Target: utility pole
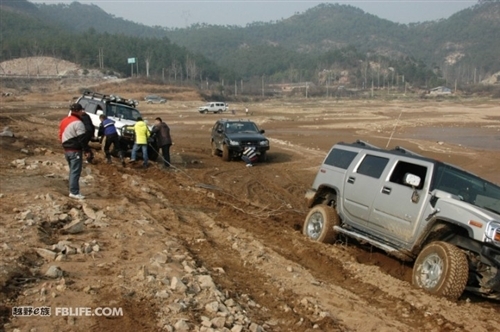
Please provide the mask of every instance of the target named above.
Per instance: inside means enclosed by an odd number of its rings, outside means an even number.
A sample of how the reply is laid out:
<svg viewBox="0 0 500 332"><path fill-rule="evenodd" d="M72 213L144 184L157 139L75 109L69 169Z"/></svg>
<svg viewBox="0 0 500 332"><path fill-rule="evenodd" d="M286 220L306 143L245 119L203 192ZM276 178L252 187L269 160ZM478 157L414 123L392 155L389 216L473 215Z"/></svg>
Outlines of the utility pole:
<svg viewBox="0 0 500 332"><path fill-rule="evenodd" d="M329 74L328 74L326 82L326 96L328 99L329 93Z"/></svg>
<svg viewBox="0 0 500 332"><path fill-rule="evenodd" d="M103 53L103 49L102 47L97 51L99 51L98 60L99 64L99 68L102 69L104 68L104 62Z"/></svg>
<svg viewBox="0 0 500 332"><path fill-rule="evenodd" d="M264 97L264 75L262 75L262 97Z"/></svg>

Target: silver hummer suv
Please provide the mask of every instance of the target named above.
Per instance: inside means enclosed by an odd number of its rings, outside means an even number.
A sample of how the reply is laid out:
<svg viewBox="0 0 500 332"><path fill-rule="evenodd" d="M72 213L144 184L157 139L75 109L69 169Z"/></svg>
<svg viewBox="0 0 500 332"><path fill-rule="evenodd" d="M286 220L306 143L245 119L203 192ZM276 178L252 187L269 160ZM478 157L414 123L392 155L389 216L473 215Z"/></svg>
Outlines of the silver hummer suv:
<svg viewBox="0 0 500 332"><path fill-rule="evenodd" d="M424 157L401 147L390 150L385 150L361 141L350 144L342 143L335 144L326 157L317 174L312 187L305 195L310 210L304 222L303 233L311 239L322 242L331 242L340 234L371 244L402 260L414 262L412 280L413 285L430 293L456 300L467 290L489 298L500 299L500 187L477 176L451 165Z"/></svg>

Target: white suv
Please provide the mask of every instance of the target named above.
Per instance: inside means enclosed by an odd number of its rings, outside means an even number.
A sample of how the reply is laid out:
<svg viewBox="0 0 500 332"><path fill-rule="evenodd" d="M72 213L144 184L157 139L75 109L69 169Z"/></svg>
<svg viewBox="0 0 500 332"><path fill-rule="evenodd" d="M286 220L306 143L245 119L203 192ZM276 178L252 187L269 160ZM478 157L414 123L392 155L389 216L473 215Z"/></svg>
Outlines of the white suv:
<svg viewBox="0 0 500 332"><path fill-rule="evenodd" d="M205 105L198 108L198 111L203 114L211 112L216 113L221 113L227 111L229 105L224 102L210 102Z"/></svg>
<svg viewBox="0 0 500 332"><path fill-rule="evenodd" d="M138 104L137 100L125 99L115 95L106 95L101 93L89 91L84 91L81 97L77 98L77 103L81 104L85 111L90 117L95 129L95 136L97 136L99 126L101 122L99 117L102 113L115 122L115 126L119 135L121 148L127 151L132 149L134 142L134 132L133 127L140 116L141 118L141 113L135 108ZM155 138L148 144L148 158L155 161L158 155L158 149ZM153 128L148 126L150 130Z"/></svg>

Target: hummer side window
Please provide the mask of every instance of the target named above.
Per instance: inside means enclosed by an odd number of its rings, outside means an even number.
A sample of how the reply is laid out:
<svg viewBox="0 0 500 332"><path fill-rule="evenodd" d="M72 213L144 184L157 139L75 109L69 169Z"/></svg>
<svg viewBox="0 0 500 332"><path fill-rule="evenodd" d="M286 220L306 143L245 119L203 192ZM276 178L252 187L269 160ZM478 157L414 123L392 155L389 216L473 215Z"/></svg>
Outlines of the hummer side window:
<svg viewBox="0 0 500 332"><path fill-rule="evenodd" d="M390 159L377 156L370 155L366 155L361 163L358 167L356 173L361 174L375 178L379 178L384 170L389 160Z"/></svg>
<svg viewBox="0 0 500 332"><path fill-rule="evenodd" d="M338 167L343 169L347 169L350 165L353 159L356 157L357 153L352 151L350 151L334 148L326 158L324 163L331 166Z"/></svg>
<svg viewBox="0 0 500 332"><path fill-rule="evenodd" d="M402 161L398 161L390 177L389 181L395 183L406 186L410 186L404 183L404 178L407 173L410 173L419 176L421 180L420 185L415 189L422 189L424 185L427 171L427 167L406 162Z"/></svg>

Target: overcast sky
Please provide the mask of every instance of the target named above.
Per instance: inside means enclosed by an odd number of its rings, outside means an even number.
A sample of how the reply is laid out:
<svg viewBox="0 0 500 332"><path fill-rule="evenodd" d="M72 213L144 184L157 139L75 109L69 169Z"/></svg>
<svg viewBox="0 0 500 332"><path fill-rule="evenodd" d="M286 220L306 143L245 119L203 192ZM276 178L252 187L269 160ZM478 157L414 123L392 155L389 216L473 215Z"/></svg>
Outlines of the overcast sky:
<svg viewBox="0 0 500 332"><path fill-rule="evenodd" d="M321 3L332 3L347 4L361 9L366 12L397 23L414 23L447 18L456 13L477 3L477 0L366 0L340 1L320 1L302 0L298 1L270 0L137 0L99 0L85 1L77 1L83 4L93 4L98 6L108 13L121 18L150 26L159 26L173 28L177 27L182 28L197 23L204 23L220 25L234 25L243 26L252 22L268 22L287 18L297 13L301 13ZM46 1L29 1L35 3L44 3L48 4L65 3L69 4L74 1Z"/></svg>

